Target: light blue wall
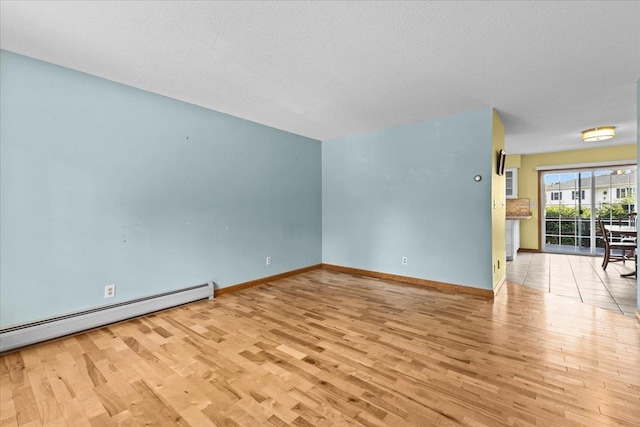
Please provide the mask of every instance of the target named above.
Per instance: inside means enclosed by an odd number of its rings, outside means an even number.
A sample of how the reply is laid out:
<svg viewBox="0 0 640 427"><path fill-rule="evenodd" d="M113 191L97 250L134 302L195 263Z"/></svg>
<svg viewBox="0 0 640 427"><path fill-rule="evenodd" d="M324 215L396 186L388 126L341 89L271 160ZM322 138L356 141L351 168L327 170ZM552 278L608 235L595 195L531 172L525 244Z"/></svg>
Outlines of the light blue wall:
<svg viewBox="0 0 640 427"><path fill-rule="evenodd" d="M323 263L338 265L492 290L491 192L492 136L493 109L487 109L465 114L341 138L323 142L322 155ZM484 179L478 184L472 178L478 173ZM409 264L402 265L401 260L406 255Z"/></svg>
<svg viewBox="0 0 640 427"><path fill-rule="evenodd" d="M1 234L0 283L0 323L2 327L211 281L222 287L321 263L321 143L316 141L4 51L0 55L0 167L0 230ZM103 299L103 286L115 282L118 296L112 300ZM265 256L273 257L273 265L265 266Z"/></svg>

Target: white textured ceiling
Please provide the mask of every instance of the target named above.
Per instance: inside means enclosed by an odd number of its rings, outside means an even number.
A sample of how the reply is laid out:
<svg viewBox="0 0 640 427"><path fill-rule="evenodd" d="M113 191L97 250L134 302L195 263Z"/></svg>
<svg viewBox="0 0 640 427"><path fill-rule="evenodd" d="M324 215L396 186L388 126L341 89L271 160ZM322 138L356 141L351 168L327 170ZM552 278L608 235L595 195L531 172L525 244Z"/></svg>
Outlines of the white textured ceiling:
<svg viewBox="0 0 640 427"><path fill-rule="evenodd" d="M497 108L506 127L508 153L530 153L585 148L579 131L595 126L612 125L618 127L615 140L587 145L593 147L636 142L636 82L640 77L640 1L532 2L302 2L112 1L106 2L0 1L0 48L5 49L302 135L322 140L490 107Z"/></svg>

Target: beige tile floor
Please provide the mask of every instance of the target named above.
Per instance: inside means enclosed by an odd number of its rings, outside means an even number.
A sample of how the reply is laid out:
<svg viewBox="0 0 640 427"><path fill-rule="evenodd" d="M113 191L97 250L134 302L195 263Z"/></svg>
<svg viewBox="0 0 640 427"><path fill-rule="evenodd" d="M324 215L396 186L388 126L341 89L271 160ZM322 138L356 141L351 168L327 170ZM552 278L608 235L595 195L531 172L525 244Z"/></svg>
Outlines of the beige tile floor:
<svg viewBox="0 0 640 427"><path fill-rule="evenodd" d="M549 293L603 308L630 316L635 316L635 310L637 299L637 281L635 277L629 278L621 278L619 274L631 272L634 267L633 262L619 263L610 263L605 271L601 268L602 257L543 253L519 253L515 260L507 263L507 280L511 282L542 290Z"/></svg>

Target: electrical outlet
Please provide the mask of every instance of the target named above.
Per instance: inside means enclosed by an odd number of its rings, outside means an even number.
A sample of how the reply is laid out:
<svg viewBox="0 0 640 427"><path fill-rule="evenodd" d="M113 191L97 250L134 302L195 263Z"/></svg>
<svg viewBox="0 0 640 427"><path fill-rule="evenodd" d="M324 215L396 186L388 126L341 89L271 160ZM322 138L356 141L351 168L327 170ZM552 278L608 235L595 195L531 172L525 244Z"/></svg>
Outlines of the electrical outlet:
<svg viewBox="0 0 640 427"><path fill-rule="evenodd" d="M111 285L106 285L104 289L104 298L111 298L115 297L115 291L116 285L114 284L109 284Z"/></svg>
<svg viewBox="0 0 640 427"><path fill-rule="evenodd" d="M271 257L266 257L266 265L270 265L271 263Z"/></svg>
<svg viewBox="0 0 640 427"><path fill-rule="evenodd" d="M408 261L407 257L402 257L402 263L403 265L407 265Z"/></svg>

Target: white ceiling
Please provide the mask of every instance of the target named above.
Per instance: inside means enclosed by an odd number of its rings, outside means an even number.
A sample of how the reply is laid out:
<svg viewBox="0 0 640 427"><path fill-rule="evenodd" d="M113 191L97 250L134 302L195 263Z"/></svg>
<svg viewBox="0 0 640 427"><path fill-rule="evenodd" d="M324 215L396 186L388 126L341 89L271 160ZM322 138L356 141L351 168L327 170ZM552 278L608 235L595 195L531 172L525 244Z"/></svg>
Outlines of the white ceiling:
<svg viewBox="0 0 640 427"><path fill-rule="evenodd" d="M106 2L0 1L0 48L15 52L288 131L322 140L490 107L497 108L507 129L507 152L521 154L635 143L637 120L636 82L640 77L640 1L528 2L304 2L112 1ZM603 125L617 126L617 138L607 142L584 144L580 138L580 130Z"/></svg>

